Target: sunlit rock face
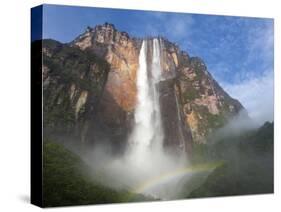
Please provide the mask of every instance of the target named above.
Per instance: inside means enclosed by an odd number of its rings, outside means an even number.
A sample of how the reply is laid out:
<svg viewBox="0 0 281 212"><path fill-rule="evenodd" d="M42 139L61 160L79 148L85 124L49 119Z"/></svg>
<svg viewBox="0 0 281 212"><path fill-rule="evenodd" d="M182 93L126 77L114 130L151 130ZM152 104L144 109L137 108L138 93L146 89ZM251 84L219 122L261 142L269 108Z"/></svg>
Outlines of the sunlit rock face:
<svg viewBox="0 0 281 212"><path fill-rule="evenodd" d="M120 32L111 24L106 23L103 25L99 25L93 28L88 27L84 33L76 38L71 44L73 47L77 47L84 51L91 51L99 57L105 60L109 65L109 71L106 83L100 100L100 104L98 110L99 121L101 126L104 126L98 131L105 131L105 135L110 135L112 140L115 140L114 143L122 146L124 142L127 138L128 134L131 129L131 123L133 120L133 113L136 103L136 74L138 67L138 60L141 42L135 39L129 37L129 35L125 32Z"/></svg>
<svg viewBox="0 0 281 212"><path fill-rule="evenodd" d="M137 42L133 39L125 32L120 32L115 29L114 25L107 23L103 25L99 25L94 28L87 28L86 32L75 39L72 43L73 46L77 46L83 50L91 50L97 55L106 60L110 65L110 70L105 88L118 105L124 110L129 112L133 110L135 106L136 96L136 73L138 66L138 58L140 47Z"/></svg>
<svg viewBox="0 0 281 212"><path fill-rule="evenodd" d="M75 139L88 143L100 141L104 142L109 141L121 149L125 147L134 123L134 115L137 103L137 72L139 68L139 56L143 39L130 37L128 33L119 31L111 24L106 23L93 28L89 27L78 37L68 44L63 44L53 41L46 44L43 49L44 64L43 69L44 99L46 103L45 112L56 121L48 120L47 126L51 129L61 129L55 126L59 125L76 135ZM238 101L232 98L221 88L208 71L204 62L199 58L190 56L176 45L164 38L158 38L160 53L161 79L156 85L159 95L160 112L163 130L163 145L188 152L191 151L193 143L205 143L208 135L216 129L224 125L228 119L237 114L244 108ZM151 84L152 75L153 51L153 38L147 38L147 58L148 80Z"/></svg>
<svg viewBox="0 0 281 212"><path fill-rule="evenodd" d="M181 56L181 58L178 70L177 82L180 92L181 103L182 109L186 122L190 127L193 139L194 142L205 143L207 135L216 129L222 127L229 119L237 114L245 108L236 100L230 97L218 84L207 70L207 67L201 59L196 57L190 58Z"/></svg>

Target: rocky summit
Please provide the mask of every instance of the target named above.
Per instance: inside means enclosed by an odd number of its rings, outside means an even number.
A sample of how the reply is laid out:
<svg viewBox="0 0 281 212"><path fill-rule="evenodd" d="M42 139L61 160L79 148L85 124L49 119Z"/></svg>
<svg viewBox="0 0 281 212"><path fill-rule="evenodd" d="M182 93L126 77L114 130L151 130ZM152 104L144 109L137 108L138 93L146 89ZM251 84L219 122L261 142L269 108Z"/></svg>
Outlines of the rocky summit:
<svg viewBox="0 0 281 212"><path fill-rule="evenodd" d="M137 93L136 80L139 63L139 55L143 39L132 37L127 33L118 31L113 24L106 23L93 27L89 27L80 35L71 42L66 44L51 40L42 40L43 68L44 133L56 137L63 137L66 142L75 142L83 145L102 142L112 144L117 152L126 148L126 142L131 131L134 119L134 112L137 102ZM194 143L206 143L208 135L224 125L232 117L245 110L239 101L229 96L215 80L209 72L203 60L198 57L190 57L187 52L182 51L177 45L161 37L161 55L162 78L156 87L159 91L159 99L164 136L164 145L181 150L183 142L190 152ZM148 61L151 60L152 38L146 38L148 47Z"/></svg>

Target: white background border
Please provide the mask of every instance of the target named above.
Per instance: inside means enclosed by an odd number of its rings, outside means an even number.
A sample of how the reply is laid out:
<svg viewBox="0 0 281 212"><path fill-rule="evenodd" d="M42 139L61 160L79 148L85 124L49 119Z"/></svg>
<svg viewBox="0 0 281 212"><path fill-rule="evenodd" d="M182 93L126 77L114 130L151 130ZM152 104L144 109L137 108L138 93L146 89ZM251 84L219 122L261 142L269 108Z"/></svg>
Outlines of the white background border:
<svg viewBox="0 0 281 212"><path fill-rule="evenodd" d="M30 55L30 8L44 3L120 8L166 11L243 16L266 17L275 18L275 140L275 194L219 198L212 198L189 200L149 203L138 203L74 207L66 207L52 210L68 211L90 211L94 210L103 211L146 211L151 210L160 211L236 211L278 211L280 196L280 129L280 85L278 81L280 81L281 41L281 16L279 0L170 0L102 0L82 0L78 1L60 0L48 0L44 1L34 0L22 1L9 0L1 2L0 23L1 35L0 50L1 57L0 68L0 211L39 211L38 207L29 204L30 178ZM261 94L266 95L266 91Z"/></svg>

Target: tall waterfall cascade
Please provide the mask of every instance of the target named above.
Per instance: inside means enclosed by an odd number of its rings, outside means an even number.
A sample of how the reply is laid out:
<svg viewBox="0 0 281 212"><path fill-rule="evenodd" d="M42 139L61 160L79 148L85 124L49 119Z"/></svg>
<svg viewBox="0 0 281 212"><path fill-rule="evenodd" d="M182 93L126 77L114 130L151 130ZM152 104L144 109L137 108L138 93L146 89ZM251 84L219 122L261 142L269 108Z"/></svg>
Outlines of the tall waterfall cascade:
<svg viewBox="0 0 281 212"><path fill-rule="evenodd" d="M158 149L159 150L162 148L163 138L162 124L160 111L159 100L159 94L158 90L157 85L161 80L161 73L162 75L161 65L160 44L161 40L156 38L152 41L153 43L151 69L151 79L149 79L148 74L148 60L147 56L148 46L148 41L144 40L140 51L139 60L139 68L137 74L137 79L136 83L137 87L137 103L134 116L135 116L135 121L133 129L131 136L129 140L133 151L135 152L135 156L139 155L141 161L141 158L145 152L149 151L154 147L154 151Z"/></svg>
<svg viewBox="0 0 281 212"><path fill-rule="evenodd" d="M117 185L117 188L122 188L123 184L127 188L131 188L133 193L139 193L146 194L155 198L168 199L175 198L182 186L181 181L188 173L182 172L188 164L184 154L172 154L164 149L164 138L163 126L160 107L160 97L159 84L165 80L162 75L161 56L161 39L154 39L152 40L143 40L139 56L139 66L136 77L137 95L137 102L134 113L134 123L132 131L128 139L128 146L127 151L120 160L115 159L102 168L106 171L109 171L107 175L114 178L107 180L107 185L110 183L113 187Z"/></svg>

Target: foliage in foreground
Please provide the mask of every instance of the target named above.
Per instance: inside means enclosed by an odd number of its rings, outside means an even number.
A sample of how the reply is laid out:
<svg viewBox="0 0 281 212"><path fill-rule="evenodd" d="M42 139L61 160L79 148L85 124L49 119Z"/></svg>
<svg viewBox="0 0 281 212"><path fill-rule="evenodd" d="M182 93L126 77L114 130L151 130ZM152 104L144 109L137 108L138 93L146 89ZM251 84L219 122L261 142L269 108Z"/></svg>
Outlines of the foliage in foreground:
<svg viewBox="0 0 281 212"><path fill-rule="evenodd" d="M240 135L224 138L204 150L204 148L200 147L201 154L205 153L204 158L208 160L224 159L225 163L224 165L217 168L210 174L202 185L192 191L187 197L191 198L210 197L218 196L237 195L272 193L274 189L273 170L273 123L265 123L260 129Z"/></svg>
<svg viewBox="0 0 281 212"><path fill-rule="evenodd" d="M79 157L63 147L62 145L48 141L44 143L43 172L43 202L44 207L61 206L91 204L117 203L124 202L128 202L152 200L142 195L135 194L125 191L119 191L108 188L97 183L92 180L88 172L89 168Z"/></svg>

